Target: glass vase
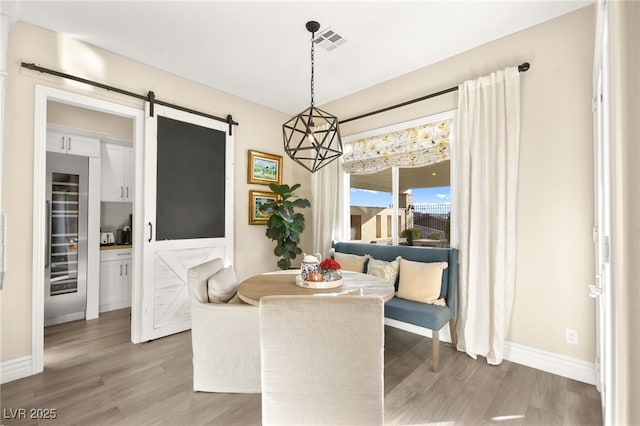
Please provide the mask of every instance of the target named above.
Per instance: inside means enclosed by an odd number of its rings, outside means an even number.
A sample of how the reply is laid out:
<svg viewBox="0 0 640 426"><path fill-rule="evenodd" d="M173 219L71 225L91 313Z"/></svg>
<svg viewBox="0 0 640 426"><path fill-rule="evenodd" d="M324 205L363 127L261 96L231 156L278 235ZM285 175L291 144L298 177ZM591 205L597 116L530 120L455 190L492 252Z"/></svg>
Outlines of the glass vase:
<svg viewBox="0 0 640 426"><path fill-rule="evenodd" d="M330 270L324 273L324 281L336 281L341 279L342 277L340 273L338 271L334 270Z"/></svg>

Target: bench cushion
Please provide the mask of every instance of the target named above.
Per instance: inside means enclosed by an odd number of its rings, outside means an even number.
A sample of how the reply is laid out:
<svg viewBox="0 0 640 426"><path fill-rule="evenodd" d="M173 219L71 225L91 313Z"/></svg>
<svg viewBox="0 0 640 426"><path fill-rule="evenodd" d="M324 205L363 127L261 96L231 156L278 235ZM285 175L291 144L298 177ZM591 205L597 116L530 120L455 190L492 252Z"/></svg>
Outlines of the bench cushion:
<svg viewBox="0 0 640 426"><path fill-rule="evenodd" d="M430 305L394 297L389 301L385 303L384 308L385 317L427 328L433 330L440 330L453 316L451 310L446 306L442 306Z"/></svg>

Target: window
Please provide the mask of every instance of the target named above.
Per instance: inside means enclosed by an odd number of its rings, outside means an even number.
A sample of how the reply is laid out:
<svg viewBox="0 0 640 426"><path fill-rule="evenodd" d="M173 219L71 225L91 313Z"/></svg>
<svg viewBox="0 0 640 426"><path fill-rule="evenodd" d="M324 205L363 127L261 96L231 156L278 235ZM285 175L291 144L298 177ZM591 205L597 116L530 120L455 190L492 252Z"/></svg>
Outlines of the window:
<svg viewBox="0 0 640 426"><path fill-rule="evenodd" d="M349 214L351 218L351 239L366 242L377 242L390 241L392 235L389 229L391 222L383 229L382 218L392 217L392 193L389 185L391 174L391 169L379 173L367 175L355 175L351 176L350 197L350 209ZM360 238L352 238L357 234Z"/></svg>
<svg viewBox="0 0 640 426"><path fill-rule="evenodd" d="M405 226L400 228L400 234L405 229L415 228L414 244L426 246L443 247L449 246L450 212L451 191L450 182L450 160L428 166L416 168L400 168L399 173L399 188L400 192L399 209L406 215Z"/></svg>
<svg viewBox="0 0 640 426"><path fill-rule="evenodd" d="M348 190L341 193L348 200L343 200L343 217L347 218L348 229L343 230L341 234L351 240L382 244L409 244L403 231L414 228L412 242L416 245L448 247L450 239L451 187L449 152L450 130L453 117L453 112L426 118L344 138L345 154L350 142L365 143L370 147L378 143L383 147L376 147L377 152L388 149L383 160L373 159L359 162L358 167L366 168L369 160L375 169L382 168L381 162L398 155L393 149L401 145L403 141L398 142L398 137L407 139L406 144L413 144L416 138L430 137L429 125L447 120L446 124L440 126L447 131L436 136L429 142L430 146L443 144L442 140L446 137L446 152L442 155L445 149L440 150L436 161L423 166L405 167L401 158L399 164L385 167L372 173L345 172L343 183ZM342 166L345 170L349 169L348 164ZM405 155L414 159L412 153ZM419 156L425 152L421 148Z"/></svg>

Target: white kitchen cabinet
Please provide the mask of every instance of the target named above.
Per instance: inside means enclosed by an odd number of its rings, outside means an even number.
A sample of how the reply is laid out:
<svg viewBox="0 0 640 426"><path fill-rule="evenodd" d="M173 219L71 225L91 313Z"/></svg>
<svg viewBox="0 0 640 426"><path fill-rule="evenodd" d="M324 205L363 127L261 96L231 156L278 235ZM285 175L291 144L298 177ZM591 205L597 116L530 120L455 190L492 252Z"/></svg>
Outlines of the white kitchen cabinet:
<svg viewBox="0 0 640 426"><path fill-rule="evenodd" d="M131 306L132 262L132 249L112 250L102 250L100 256L100 304L99 311L104 312Z"/></svg>
<svg viewBox="0 0 640 426"><path fill-rule="evenodd" d="M103 142L101 149L101 168L102 172L101 181L101 201L129 202L133 201L133 148L129 145L116 144Z"/></svg>
<svg viewBox="0 0 640 426"><path fill-rule="evenodd" d="M46 143L47 147L47 151L68 154L91 157L100 157L101 153L100 144L100 140L96 138L48 130Z"/></svg>

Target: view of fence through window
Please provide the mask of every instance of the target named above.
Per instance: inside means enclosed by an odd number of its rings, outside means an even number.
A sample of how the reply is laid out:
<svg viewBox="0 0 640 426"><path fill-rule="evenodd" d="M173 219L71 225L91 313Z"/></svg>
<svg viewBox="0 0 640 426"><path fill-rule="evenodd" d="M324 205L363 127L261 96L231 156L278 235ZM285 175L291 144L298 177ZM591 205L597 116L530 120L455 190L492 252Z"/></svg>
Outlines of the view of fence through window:
<svg viewBox="0 0 640 426"><path fill-rule="evenodd" d="M397 222L400 243L440 247L449 247L450 213L450 191L449 160L438 164L416 168L399 168L399 201ZM389 244L393 240L392 227L393 215L391 185L391 168L381 172L365 175L351 175L350 206L351 240L384 244Z"/></svg>
<svg viewBox="0 0 640 426"><path fill-rule="evenodd" d="M441 240L449 240L450 203L416 203L412 212L413 224L408 226L415 228L420 229L421 233L421 238ZM449 187L445 188L448 192Z"/></svg>

